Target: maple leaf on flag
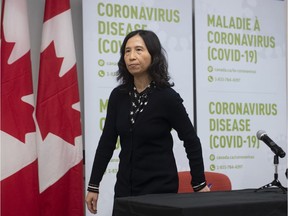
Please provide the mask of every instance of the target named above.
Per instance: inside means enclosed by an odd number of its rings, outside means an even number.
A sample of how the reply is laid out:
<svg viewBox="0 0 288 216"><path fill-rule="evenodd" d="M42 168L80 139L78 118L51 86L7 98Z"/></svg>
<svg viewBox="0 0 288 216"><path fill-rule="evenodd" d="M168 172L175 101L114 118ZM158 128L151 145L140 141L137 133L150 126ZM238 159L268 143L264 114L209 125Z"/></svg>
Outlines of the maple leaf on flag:
<svg viewBox="0 0 288 216"><path fill-rule="evenodd" d="M38 95L36 115L42 138L43 141L49 133L53 134L60 137L67 142L74 145L74 138L81 135L81 123L77 124L80 120L80 112L74 109L73 105L80 102L79 100L76 64L66 73L61 77L58 75L64 58L56 57L55 46L53 40L46 49L41 53L40 68L41 73L38 85Z"/></svg>
<svg viewBox="0 0 288 216"><path fill-rule="evenodd" d="M2 13L1 22L1 55L1 129L0 133L1 141L1 183L1 214L6 216L10 215L39 216L39 203L40 197L39 192L38 169L36 138L36 127L34 119L34 100L30 51L31 53L27 4L26 0L3 0L1 9Z"/></svg>
<svg viewBox="0 0 288 216"><path fill-rule="evenodd" d="M39 172L40 194L40 203L41 215L72 215L83 216L84 212L83 205L83 166L82 135L80 117L80 105L77 76L76 60L70 4L70 0L45 0L45 10L42 34L41 50L36 111L37 127Z"/></svg>
<svg viewBox="0 0 288 216"><path fill-rule="evenodd" d="M33 94L33 90L31 70L30 51L29 51L24 55L11 64L7 63L9 58L15 45L15 43L6 42L5 37L3 32L1 32L1 36L2 40L1 44L1 127L0 129L8 134L9 134L25 144L25 135L30 132L34 132L36 130L34 121L32 116L33 114L34 108L31 104L24 102L23 98L28 95ZM4 71L9 71L9 73L2 73Z"/></svg>

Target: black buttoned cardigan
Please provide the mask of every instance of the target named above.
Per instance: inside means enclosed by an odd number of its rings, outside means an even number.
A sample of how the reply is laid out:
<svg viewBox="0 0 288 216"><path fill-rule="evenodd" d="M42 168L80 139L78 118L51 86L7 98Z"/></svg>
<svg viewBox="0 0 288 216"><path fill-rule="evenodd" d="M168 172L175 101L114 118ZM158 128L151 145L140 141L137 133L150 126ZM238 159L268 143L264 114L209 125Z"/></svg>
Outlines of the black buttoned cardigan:
<svg viewBox="0 0 288 216"><path fill-rule="evenodd" d="M176 130L178 135L179 139L183 141L189 164L192 176L192 184L196 185L205 181L201 144L184 106L181 96L171 87L163 88L155 88L149 96L148 103L145 107L142 113L139 114L133 127L131 127L130 118L131 100L127 90L126 91L121 84L111 92L109 99L105 124L102 134L99 141L95 156L91 174L89 184L94 185L99 185L116 146L117 137L119 136L121 148L119 155L119 165L115 189L115 197L133 196L156 193L176 193L178 189L178 179L176 163L173 151L173 139L171 133L172 129Z"/></svg>

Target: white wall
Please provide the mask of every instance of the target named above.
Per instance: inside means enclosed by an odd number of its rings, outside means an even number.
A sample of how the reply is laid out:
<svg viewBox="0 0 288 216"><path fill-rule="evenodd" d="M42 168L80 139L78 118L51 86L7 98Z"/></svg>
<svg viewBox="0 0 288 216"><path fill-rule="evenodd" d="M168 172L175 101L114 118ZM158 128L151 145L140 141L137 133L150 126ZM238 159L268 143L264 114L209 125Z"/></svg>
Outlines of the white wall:
<svg viewBox="0 0 288 216"><path fill-rule="evenodd" d="M286 47L287 47L286 50L286 57L287 61L285 62L287 62L286 67L286 86L287 96L288 94L288 4L286 0L286 27L287 25L286 32L286 40L287 38ZM287 133L288 135L288 118L286 122ZM288 117L288 108L287 110L287 119ZM287 146L288 144L288 136L287 138ZM288 99L287 101L287 108L288 106ZM288 166L288 159L287 161L287 168Z"/></svg>

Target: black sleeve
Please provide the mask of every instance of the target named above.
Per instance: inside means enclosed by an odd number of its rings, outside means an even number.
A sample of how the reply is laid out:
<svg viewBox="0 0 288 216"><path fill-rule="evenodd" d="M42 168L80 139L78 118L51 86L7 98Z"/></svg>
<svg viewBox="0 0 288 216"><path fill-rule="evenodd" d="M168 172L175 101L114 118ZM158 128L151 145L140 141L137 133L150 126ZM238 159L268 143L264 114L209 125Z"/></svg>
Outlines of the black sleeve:
<svg viewBox="0 0 288 216"><path fill-rule="evenodd" d="M170 95L169 104L169 116L172 126L177 132L179 139L184 142L185 151L187 155L189 162L190 170L192 178L192 185L195 191L195 187L202 185L201 189L206 185L205 181L204 166L203 160L201 143L199 137L198 137L189 117L187 112L183 104L183 100L177 92L173 91Z"/></svg>
<svg viewBox="0 0 288 216"><path fill-rule="evenodd" d="M93 164L92 170L88 187L88 191L96 192L99 187L100 181L101 181L106 169L115 149L118 135L116 129L115 121L117 112L116 113L117 103L117 90L114 89L111 93L109 98L105 123L102 134L99 141L96 151Z"/></svg>

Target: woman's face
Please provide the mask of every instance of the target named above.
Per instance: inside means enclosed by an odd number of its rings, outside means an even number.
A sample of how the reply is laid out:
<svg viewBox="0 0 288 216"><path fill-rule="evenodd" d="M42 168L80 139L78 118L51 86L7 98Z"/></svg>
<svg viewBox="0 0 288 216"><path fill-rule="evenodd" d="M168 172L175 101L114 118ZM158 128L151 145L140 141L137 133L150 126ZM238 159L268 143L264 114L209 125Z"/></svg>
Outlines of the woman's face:
<svg viewBox="0 0 288 216"><path fill-rule="evenodd" d="M147 75L148 73L148 68L150 65L152 60L151 57L150 53L148 51L144 41L143 40L140 35L135 35L128 40L125 47L124 60L127 68L131 75L136 76L140 76Z"/></svg>

